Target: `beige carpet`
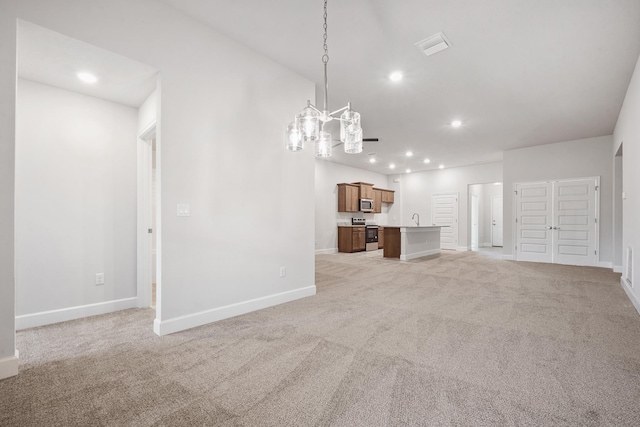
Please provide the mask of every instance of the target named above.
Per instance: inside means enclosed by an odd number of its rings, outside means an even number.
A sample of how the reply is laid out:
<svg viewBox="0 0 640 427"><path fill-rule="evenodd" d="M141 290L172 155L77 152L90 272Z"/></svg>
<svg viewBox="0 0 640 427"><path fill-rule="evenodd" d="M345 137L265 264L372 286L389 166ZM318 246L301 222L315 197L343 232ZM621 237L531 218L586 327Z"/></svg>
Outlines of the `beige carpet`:
<svg viewBox="0 0 640 427"><path fill-rule="evenodd" d="M406 262L382 259L380 251L373 253L323 255L317 256L317 296L161 338L152 333L153 310L134 310L18 332L21 375L0 382L0 426L149 426L426 426L433 425L506 426L640 426L640 318L621 289L618 275L604 269L510 262L479 253L452 253Z"/></svg>

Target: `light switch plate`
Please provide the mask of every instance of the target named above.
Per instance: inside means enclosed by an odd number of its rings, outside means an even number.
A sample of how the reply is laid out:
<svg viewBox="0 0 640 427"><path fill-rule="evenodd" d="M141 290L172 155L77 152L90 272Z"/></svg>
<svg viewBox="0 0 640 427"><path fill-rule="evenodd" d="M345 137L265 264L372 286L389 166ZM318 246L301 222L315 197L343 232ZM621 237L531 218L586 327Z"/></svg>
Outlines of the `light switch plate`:
<svg viewBox="0 0 640 427"><path fill-rule="evenodd" d="M177 207L177 216L190 216L190 204L178 204Z"/></svg>

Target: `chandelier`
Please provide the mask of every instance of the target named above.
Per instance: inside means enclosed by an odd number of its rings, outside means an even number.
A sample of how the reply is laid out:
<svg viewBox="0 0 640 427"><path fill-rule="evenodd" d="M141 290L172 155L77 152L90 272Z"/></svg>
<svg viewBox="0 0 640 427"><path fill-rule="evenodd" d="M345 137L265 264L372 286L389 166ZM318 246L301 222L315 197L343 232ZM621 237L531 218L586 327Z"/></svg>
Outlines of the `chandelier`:
<svg viewBox="0 0 640 427"><path fill-rule="evenodd" d="M324 54L322 58L324 69L324 99L322 112L308 100L306 106L287 127L285 139L286 149L293 151L298 151L303 149L304 142L315 142L315 157L330 157L332 153L332 135L323 128L327 123L333 120L340 120L340 140L344 145L344 152L352 154L362 153L363 147L362 129L360 123L360 114L352 110L350 104L330 113L328 107L328 91L327 68L329 59L327 41L327 0L324 0L324 28L323 44Z"/></svg>

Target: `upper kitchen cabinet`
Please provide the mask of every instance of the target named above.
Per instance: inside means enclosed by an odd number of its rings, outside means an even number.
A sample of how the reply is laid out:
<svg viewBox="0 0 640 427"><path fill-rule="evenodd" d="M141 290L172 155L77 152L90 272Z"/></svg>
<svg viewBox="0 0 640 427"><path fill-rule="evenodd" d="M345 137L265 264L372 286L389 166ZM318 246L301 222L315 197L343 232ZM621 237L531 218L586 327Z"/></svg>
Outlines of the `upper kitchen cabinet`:
<svg viewBox="0 0 640 427"><path fill-rule="evenodd" d="M373 208L373 213L381 213L382 211L381 206L382 208L382 198L383 190L377 189L373 189L374 197L373 196L374 205L373 203L374 210Z"/></svg>
<svg viewBox="0 0 640 427"><path fill-rule="evenodd" d="M362 199L369 199L373 200L374 198L374 193L373 184L366 183L362 182L356 182L352 184L359 186L358 187L359 189L359 198Z"/></svg>
<svg viewBox="0 0 640 427"><path fill-rule="evenodd" d="M342 183L338 184L338 212L360 212L360 199L368 199L373 200L373 211L366 211L372 213L382 213L382 203L394 203L394 191L390 190L376 188L374 189L372 184L360 182Z"/></svg>
<svg viewBox="0 0 640 427"><path fill-rule="evenodd" d="M381 199L382 203L394 203L394 191L390 190L381 190L382 194L381 195Z"/></svg>
<svg viewBox="0 0 640 427"><path fill-rule="evenodd" d="M338 212L359 212L359 191L360 187L356 184L348 184L344 183L342 184L338 184Z"/></svg>

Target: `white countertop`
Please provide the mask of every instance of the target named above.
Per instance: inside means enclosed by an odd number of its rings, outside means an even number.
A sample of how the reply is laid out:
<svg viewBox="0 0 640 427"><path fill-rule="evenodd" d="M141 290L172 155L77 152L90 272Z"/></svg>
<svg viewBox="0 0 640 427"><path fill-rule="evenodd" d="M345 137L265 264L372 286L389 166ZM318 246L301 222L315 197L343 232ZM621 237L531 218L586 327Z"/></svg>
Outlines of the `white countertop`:
<svg viewBox="0 0 640 427"><path fill-rule="evenodd" d="M412 231L428 230L433 229L438 229L442 227L443 226L432 226L434 225L427 226L405 225L386 225L385 228L396 228L407 229L407 231L411 230Z"/></svg>

